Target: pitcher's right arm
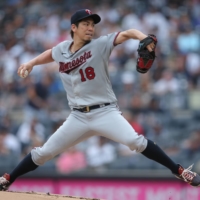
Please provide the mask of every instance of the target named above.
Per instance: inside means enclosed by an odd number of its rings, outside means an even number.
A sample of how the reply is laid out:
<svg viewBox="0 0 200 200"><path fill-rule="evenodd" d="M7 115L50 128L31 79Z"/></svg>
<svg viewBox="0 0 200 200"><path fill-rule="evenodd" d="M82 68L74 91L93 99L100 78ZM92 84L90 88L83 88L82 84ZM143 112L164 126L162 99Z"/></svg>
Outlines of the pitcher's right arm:
<svg viewBox="0 0 200 200"><path fill-rule="evenodd" d="M47 50L39 55L28 62L20 65L19 69L18 67L18 72L17 72L19 76L22 75L24 76L24 72L27 70L29 74L31 72L34 66L48 63L52 62L55 60L52 57L52 49L48 49L50 50ZM20 74L21 70L23 70L22 74Z"/></svg>

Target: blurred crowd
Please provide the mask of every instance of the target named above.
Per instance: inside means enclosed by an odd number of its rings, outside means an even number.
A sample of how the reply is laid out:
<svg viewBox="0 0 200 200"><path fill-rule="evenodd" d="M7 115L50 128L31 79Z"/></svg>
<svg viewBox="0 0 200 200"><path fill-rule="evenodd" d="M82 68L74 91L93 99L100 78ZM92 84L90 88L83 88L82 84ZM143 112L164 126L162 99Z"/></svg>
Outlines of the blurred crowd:
<svg viewBox="0 0 200 200"><path fill-rule="evenodd" d="M144 135L158 144L177 162L182 163L185 167L194 162L198 172L200 169L200 36L200 0L194 0L149 0L145 1L137 0L109 0L94 1L90 0L9 0L0 2L0 27L1 31L0 38L0 168L12 167L35 146L41 146L65 120L70 112L65 92L59 77L58 67L55 62L41 66L36 66L30 75L24 79L18 77L17 72L18 67L44 51L67 39L71 40L70 33L70 15L78 9L87 8L100 15L102 19L101 23L97 25L95 38L108 33L134 28L139 30L146 34L150 33L156 35L158 39L155 62L149 72L145 74L139 74L136 70L138 40L132 40L116 47L111 54L109 66L109 72L112 84L118 100L118 104L122 111L124 116L138 133ZM63 174L85 169L155 169L162 168L162 166L131 151L126 147L102 137L93 137L57 156L48 166Z"/></svg>

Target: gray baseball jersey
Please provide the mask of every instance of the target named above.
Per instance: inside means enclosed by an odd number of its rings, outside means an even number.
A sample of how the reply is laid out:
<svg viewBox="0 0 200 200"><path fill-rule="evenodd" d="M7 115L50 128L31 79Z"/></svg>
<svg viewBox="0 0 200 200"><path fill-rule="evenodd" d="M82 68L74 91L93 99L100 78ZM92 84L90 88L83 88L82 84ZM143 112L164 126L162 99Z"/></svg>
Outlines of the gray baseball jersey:
<svg viewBox="0 0 200 200"><path fill-rule="evenodd" d="M32 158L35 164L41 165L72 146L94 135L103 136L127 146L132 150L136 150L137 152L141 152L147 147L147 140L142 135L138 135L132 127L122 115L116 103L117 100L111 86L107 68L110 54L114 46L114 41L117 36L117 33L113 33L93 40L74 53L70 53L70 45L72 45L72 41L64 41L52 49L52 56L59 65L60 76L66 91L69 104L72 109L71 113L66 120L42 147L36 147L31 152ZM84 106L97 106L97 108L86 112L72 108L78 108Z"/></svg>
<svg viewBox="0 0 200 200"><path fill-rule="evenodd" d="M59 65L60 76L67 94L68 101L69 101L69 107L87 106L113 102L117 101L116 97L112 89L108 73L108 63L109 57L114 47L114 40L118 33L112 33L105 36L99 37L101 38L91 40L91 41L76 52L72 54L69 49L73 41L65 41L59 44L52 49L52 57Z"/></svg>

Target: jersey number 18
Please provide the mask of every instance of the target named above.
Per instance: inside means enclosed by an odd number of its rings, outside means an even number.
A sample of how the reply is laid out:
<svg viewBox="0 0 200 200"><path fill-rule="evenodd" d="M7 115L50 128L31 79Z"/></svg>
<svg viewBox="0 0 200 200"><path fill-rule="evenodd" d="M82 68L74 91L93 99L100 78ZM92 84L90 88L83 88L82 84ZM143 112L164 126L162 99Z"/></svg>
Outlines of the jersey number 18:
<svg viewBox="0 0 200 200"><path fill-rule="evenodd" d="M91 66L87 67L84 71L81 69L80 68L79 72L81 76L81 81L83 82L87 80L87 79L90 80L94 79L95 77L95 75L94 68L93 68Z"/></svg>

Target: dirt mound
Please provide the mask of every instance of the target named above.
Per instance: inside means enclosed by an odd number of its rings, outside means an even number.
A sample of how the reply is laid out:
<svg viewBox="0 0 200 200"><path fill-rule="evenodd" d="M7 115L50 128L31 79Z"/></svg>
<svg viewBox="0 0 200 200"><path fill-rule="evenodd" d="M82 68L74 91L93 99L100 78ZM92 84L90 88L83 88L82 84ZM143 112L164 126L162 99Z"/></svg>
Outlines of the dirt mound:
<svg viewBox="0 0 200 200"><path fill-rule="evenodd" d="M0 199L5 200L101 200L99 199L95 199L80 197L67 196L57 195L48 193L44 194L46 193L27 192L19 192L11 191L8 191L4 192L0 192Z"/></svg>

